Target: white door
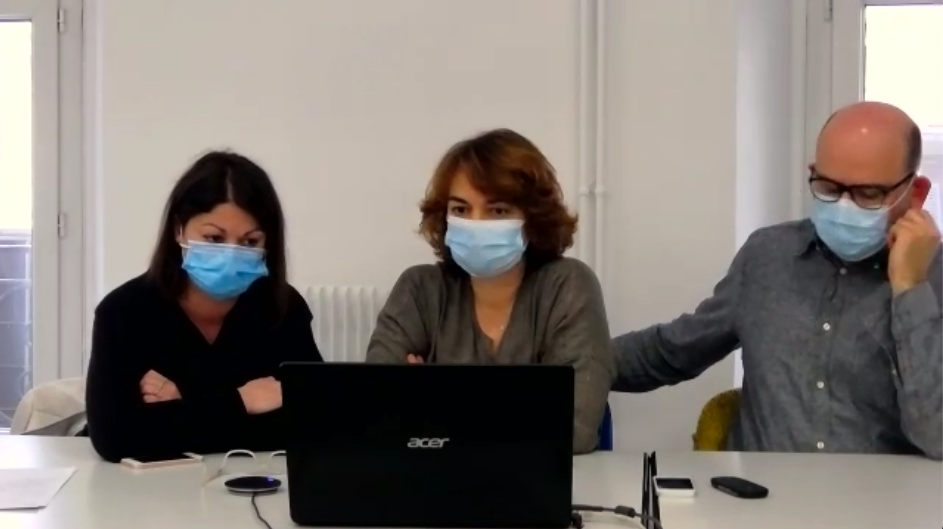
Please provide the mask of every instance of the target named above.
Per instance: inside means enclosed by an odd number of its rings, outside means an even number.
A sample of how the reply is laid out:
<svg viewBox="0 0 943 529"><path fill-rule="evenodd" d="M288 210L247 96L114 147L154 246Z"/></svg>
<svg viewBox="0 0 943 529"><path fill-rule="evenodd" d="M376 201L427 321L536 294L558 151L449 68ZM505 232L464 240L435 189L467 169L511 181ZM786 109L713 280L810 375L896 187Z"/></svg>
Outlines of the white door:
<svg viewBox="0 0 943 529"><path fill-rule="evenodd" d="M923 157L920 172L933 180L933 189L925 207L939 222L943 223L943 84L943 0L810 0L809 47L810 108L814 109L808 118L820 126L827 114L844 105L864 99L882 101L899 106L915 120L923 133Z"/></svg>
<svg viewBox="0 0 943 529"><path fill-rule="evenodd" d="M60 8L58 0L0 0L0 430L6 429L21 396L34 385L64 376L60 355L61 321L61 245L59 223L61 211L60 189L62 174L76 174L60 170L62 149L60 138L64 130L59 114L65 86L60 83Z"/></svg>

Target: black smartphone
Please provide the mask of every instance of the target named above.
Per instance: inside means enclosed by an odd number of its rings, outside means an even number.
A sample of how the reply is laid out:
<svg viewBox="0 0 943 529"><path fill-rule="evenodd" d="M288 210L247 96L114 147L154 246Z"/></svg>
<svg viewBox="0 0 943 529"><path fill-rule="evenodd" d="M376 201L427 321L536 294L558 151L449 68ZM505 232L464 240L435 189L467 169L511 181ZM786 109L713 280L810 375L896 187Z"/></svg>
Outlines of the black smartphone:
<svg viewBox="0 0 943 529"><path fill-rule="evenodd" d="M766 498L769 494L769 490L763 486L739 477L725 476L711 478L711 485L716 489L732 496L744 499L759 499Z"/></svg>

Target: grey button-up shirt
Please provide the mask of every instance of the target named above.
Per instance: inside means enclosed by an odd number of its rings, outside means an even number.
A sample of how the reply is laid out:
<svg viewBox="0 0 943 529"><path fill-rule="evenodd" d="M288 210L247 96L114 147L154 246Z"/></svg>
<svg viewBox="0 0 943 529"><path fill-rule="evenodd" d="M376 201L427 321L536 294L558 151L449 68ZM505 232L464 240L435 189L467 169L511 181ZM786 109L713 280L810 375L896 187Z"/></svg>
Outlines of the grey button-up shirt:
<svg viewBox="0 0 943 529"><path fill-rule="evenodd" d="M726 277L715 288L713 295L690 313L669 322L620 336L614 340L620 372L614 391L642 392L692 379L741 346L744 373L740 413L728 439L728 449L752 451L882 453L921 454L943 460L943 315L941 311L943 267L938 251L928 281L894 298L887 276L886 253L860 263L841 263L818 241L811 222L806 220L764 228L753 233L737 254Z"/></svg>

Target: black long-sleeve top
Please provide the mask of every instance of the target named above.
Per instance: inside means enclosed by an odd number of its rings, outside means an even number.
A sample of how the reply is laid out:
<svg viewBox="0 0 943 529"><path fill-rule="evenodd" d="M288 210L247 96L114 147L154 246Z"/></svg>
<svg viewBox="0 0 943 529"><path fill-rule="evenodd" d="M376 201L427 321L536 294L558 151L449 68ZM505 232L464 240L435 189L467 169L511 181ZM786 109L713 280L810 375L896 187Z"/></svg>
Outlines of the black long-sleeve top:
<svg viewBox="0 0 943 529"><path fill-rule="evenodd" d="M96 308L86 394L88 433L95 449L105 460L116 462L128 457L162 457L187 452L206 454L241 449L265 451L284 449L282 410L249 416L237 389L251 380L277 375L279 365L286 361L323 361L312 334L311 313L303 297L292 288L284 315L277 316L273 284L267 277L257 281L239 299L228 314L214 343L209 343L175 300L166 297L143 275L124 284L107 295ZM148 404L143 401L139 382L152 369L176 384L182 399Z"/></svg>

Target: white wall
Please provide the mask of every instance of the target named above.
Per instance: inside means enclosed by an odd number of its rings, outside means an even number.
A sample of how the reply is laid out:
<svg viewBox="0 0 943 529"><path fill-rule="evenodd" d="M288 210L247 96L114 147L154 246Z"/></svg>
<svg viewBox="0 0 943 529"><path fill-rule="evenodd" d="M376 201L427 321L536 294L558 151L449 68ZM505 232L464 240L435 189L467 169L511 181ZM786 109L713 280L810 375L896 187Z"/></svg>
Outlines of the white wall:
<svg viewBox="0 0 943 529"><path fill-rule="evenodd" d="M794 130L801 129L801 123L796 123L792 116L802 111L802 106L794 106L794 92L803 92L802 83L793 81L794 53L792 19L793 5L802 3L779 0L738 0L738 27L739 42L737 55L736 122L736 238L738 246L758 227L780 222L790 217L796 198L793 192L804 175L801 158L793 147L794 138L802 139L801 135L795 137ZM805 43L800 40L798 49L802 50ZM799 61L800 72L804 64Z"/></svg>
<svg viewBox="0 0 943 529"><path fill-rule="evenodd" d="M805 2L775 0L740 0L738 23L737 120L737 168L736 186L737 206L736 239L739 247L756 228L801 216L806 194L803 179L806 172L804 119L805 113ZM736 357L735 385L739 386L742 378L742 365L738 351Z"/></svg>
<svg viewBox="0 0 943 529"><path fill-rule="evenodd" d="M174 180L197 154L208 148L230 147L253 157L272 173L289 216L292 279L299 284L391 284L405 266L433 258L415 232L419 218L417 205L437 159L454 141L488 128L507 125L529 136L548 152L563 176L567 191L574 192L576 133L576 1L516 0L437 1L433 0L365 0L271 1L263 9L253 0L221 0L141 2L102 0L102 204L104 289L108 290L142 271L154 240L163 202Z"/></svg>
<svg viewBox="0 0 943 529"><path fill-rule="evenodd" d="M174 180L195 156L209 147L231 147L257 159L274 177L289 218L292 281L298 284L390 285L403 267L433 258L415 232L419 216L416 206L437 159L452 142L487 128L507 125L531 137L555 163L571 205L576 206L582 154L593 153L594 125L580 73L587 42L579 0L272 0L262 9L252 0L129 2L118 0L87 0L88 35L91 177L87 226L91 309L102 294L143 270L157 230L161 206ZM780 82L790 85L790 64L756 66L762 61L782 57L784 47L771 45L742 57L740 47L790 33L791 19L760 15L737 0L677 0L673 1L609 0L606 4L603 123L601 128L606 195L603 277L613 334L678 315L707 294L726 268L738 244L738 227L776 220L782 215L782 171L766 172L789 150L779 129L763 125L768 118L789 123ZM619 449L687 448L700 405L711 395L733 384L732 358L691 383L645 395L613 396ZM741 16L752 12L767 31L741 32ZM765 157L742 158L741 133L749 127L749 147ZM583 210L583 237L592 235L592 211ZM749 104L737 102L741 92L750 93ZM777 83L774 96L762 91Z"/></svg>
<svg viewBox="0 0 943 529"><path fill-rule="evenodd" d="M610 272L606 292L613 335L675 317L708 294L729 263L736 246L736 146L737 0L679 0L668 2L611 2L609 63L607 161L610 191L608 255ZM731 386L734 368L733 359L720 363L693 382L643 395L614 395L612 399L617 446L638 449L688 449L699 409L709 396Z"/></svg>
<svg viewBox="0 0 943 529"><path fill-rule="evenodd" d="M802 161L793 154L793 123L801 123L802 102L793 96L804 88L794 77L793 46L792 34L804 25L803 5L787 0L677 0L669 2L611 2L608 100L608 186L612 194L609 219L612 234L608 239L609 277L606 294L614 334L672 318L695 307L721 278L746 234L763 225L784 220L798 213L793 200L801 174L792 172ZM694 381L643 395L613 395L617 446L635 449L688 449L701 406L713 395L734 385L735 362L731 356Z"/></svg>

